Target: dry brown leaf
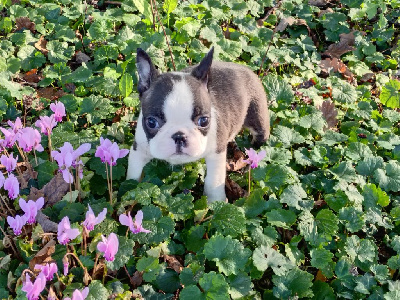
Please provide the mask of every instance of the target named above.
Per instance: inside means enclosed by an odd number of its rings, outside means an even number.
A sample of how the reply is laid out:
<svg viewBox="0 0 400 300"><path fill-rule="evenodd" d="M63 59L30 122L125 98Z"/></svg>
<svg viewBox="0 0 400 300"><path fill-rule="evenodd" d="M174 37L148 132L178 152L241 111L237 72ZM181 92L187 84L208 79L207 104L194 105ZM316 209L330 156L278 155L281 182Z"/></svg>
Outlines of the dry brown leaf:
<svg viewBox="0 0 400 300"><path fill-rule="evenodd" d="M332 8L328 8L325 10L321 10L318 14L319 19L321 17L325 14L331 13L335 13L334 12Z"/></svg>
<svg viewBox="0 0 400 300"><path fill-rule="evenodd" d="M25 73L22 77L26 82L31 83L38 83L41 79L42 81L42 76L39 74L37 74L37 69L34 69L30 71Z"/></svg>
<svg viewBox="0 0 400 300"><path fill-rule="evenodd" d="M38 252L36 254L29 262L29 267L33 272L34 270L34 266L37 264L44 264L53 261L52 257L50 256L55 252L55 248L56 242L53 238L53 240L51 240Z"/></svg>
<svg viewBox="0 0 400 300"><path fill-rule="evenodd" d="M315 280L320 280L318 281L326 282L327 280L327 278L322 274L321 270L318 270L317 274L316 275Z"/></svg>
<svg viewBox="0 0 400 300"><path fill-rule="evenodd" d="M46 47L47 47L47 43L48 41L43 37L45 36L41 36L38 42L36 42L34 46L35 46L35 48L42 52L45 55L47 55L48 51Z"/></svg>
<svg viewBox="0 0 400 300"><path fill-rule="evenodd" d="M325 100L320 107L317 108L322 112L323 116L326 121L328 126L323 129L326 130L327 130L336 126L338 122L337 117L338 112L335 107L334 103L329 100Z"/></svg>
<svg viewBox="0 0 400 300"><path fill-rule="evenodd" d="M27 17L18 17L20 18L16 18L15 23L16 21L16 27L17 25L16 31L22 30L23 29L27 29L31 31L31 32L35 32L35 23L34 23Z"/></svg>
<svg viewBox="0 0 400 300"><path fill-rule="evenodd" d="M339 43L331 44L328 48L323 54L327 55L333 58L339 58L344 54L351 51L355 50L354 46L355 44L355 37L354 32L356 31L353 31L345 35L344 33L340 34L340 39Z"/></svg>
<svg viewBox="0 0 400 300"><path fill-rule="evenodd" d="M165 255L163 257L164 259L167 263L169 268L173 269L173 270L179 274L183 269L183 267L181 263L177 260L175 256Z"/></svg>
<svg viewBox="0 0 400 300"><path fill-rule="evenodd" d="M323 7L328 6L326 5L330 4L330 0L309 0L308 3L308 4L312 6Z"/></svg>
<svg viewBox="0 0 400 300"><path fill-rule="evenodd" d="M75 59L77 63L82 64L84 61L85 63L91 60L91 58L89 56L84 53L80 51L78 51L75 55Z"/></svg>
<svg viewBox="0 0 400 300"><path fill-rule="evenodd" d="M352 81L354 80L354 77L352 73L343 62L339 59L335 57L331 58L327 58L321 61L319 65L322 71L329 74L332 71L341 73L347 80Z"/></svg>
<svg viewBox="0 0 400 300"><path fill-rule="evenodd" d="M225 187L226 195L227 197L230 201L240 199L238 198L246 197L248 193L247 192L246 190L245 190L234 181L228 177L226 178Z"/></svg>
<svg viewBox="0 0 400 300"><path fill-rule="evenodd" d="M57 232L58 228L58 224L52 221L44 214L40 211L38 211L36 218L36 220L41 226L44 232L48 233L49 232Z"/></svg>
<svg viewBox="0 0 400 300"><path fill-rule="evenodd" d="M130 277L130 282L133 289L135 289L142 284L143 280L143 272L137 271L132 275L134 276Z"/></svg>
<svg viewBox="0 0 400 300"><path fill-rule="evenodd" d="M47 205L52 205L58 202L66 195L69 190L69 184L65 182L61 173L59 172L58 171L57 175L52 178L42 189L45 196Z"/></svg>
<svg viewBox="0 0 400 300"><path fill-rule="evenodd" d="M39 96L40 97L45 98L51 100L56 100L66 94L65 93L62 89L59 89L51 87L45 87L47 88L38 89L37 92Z"/></svg>

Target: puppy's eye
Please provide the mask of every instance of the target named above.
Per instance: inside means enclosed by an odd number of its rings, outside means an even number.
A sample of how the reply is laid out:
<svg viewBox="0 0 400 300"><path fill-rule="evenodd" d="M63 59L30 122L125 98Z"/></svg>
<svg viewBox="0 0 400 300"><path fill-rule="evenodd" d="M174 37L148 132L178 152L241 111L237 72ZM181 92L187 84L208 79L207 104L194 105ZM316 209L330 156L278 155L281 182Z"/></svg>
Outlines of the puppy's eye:
<svg viewBox="0 0 400 300"><path fill-rule="evenodd" d="M159 123L156 118L152 117L148 117L147 119L146 117L146 124L148 128L152 129L156 129L160 127L159 124Z"/></svg>
<svg viewBox="0 0 400 300"><path fill-rule="evenodd" d="M197 125L200 127L207 127L209 123L209 118L205 116L201 117L200 117L197 122Z"/></svg>

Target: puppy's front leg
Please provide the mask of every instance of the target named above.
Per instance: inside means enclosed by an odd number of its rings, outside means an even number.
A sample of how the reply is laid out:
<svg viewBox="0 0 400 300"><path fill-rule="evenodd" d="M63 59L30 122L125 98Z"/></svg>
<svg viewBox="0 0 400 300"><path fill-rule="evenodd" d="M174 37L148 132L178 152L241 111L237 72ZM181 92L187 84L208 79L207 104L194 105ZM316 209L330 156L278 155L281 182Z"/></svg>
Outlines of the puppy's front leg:
<svg viewBox="0 0 400 300"><path fill-rule="evenodd" d="M216 201L226 201L225 187L226 171L226 151L220 153L213 153L209 155L205 158L207 170L206 177L205 176L204 194L207 195L208 201L210 203Z"/></svg>
<svg viewBox="0 0 400 300"><path fill-rule="evenodd" d="M134 149L133 145L130 150L128 161L127 179L133 179L139 181L141 177L143 168L151 159L146 153L146 152L140 149L141 148Z"/></svg>

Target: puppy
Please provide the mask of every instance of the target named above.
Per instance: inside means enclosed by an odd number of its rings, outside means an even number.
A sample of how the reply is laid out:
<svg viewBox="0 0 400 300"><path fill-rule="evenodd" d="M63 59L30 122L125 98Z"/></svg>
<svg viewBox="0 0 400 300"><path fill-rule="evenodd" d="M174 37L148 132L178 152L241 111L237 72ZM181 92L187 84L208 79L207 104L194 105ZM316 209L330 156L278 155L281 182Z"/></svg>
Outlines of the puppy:
<svg viewBox="0 0 400 300"><path fill-rule="evenodd" d="M249 129L253 137L253 144L258 147L265 142L269 135L269 114L265 92L262 84L256 75L248 68L238 64L227 62L213 62L213 47L199 64L185 69L179 72L171 72L160 74L145 51L138 49L136 63L139 77L138 88L141 109L138 120L134 143L130 151L127 179L139 180L144 166L153 158L164 160L172 164L185 164L205 157L207 171L205 179L204 192L209 202L218 201L225 201L226 154L228 142L232 141L243 126Z"/></svg>

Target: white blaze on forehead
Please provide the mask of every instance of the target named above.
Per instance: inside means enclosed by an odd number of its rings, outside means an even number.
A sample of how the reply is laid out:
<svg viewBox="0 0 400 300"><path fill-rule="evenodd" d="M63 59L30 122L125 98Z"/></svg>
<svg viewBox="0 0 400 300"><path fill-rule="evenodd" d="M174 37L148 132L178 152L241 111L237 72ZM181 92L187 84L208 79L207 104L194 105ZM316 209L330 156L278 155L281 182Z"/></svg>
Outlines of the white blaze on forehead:
<svg viewBox="0 0 400 300"><path fill-rule="evenodd" d="M193 95L191 90L189 86L185 80L184 80L174 82L173 88L165 100L164 105L164 111L167 123L172 125L173 124L179 124L187 127L190 123L194 125L192 120L193 108Z"/></svg>

